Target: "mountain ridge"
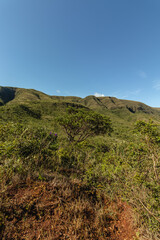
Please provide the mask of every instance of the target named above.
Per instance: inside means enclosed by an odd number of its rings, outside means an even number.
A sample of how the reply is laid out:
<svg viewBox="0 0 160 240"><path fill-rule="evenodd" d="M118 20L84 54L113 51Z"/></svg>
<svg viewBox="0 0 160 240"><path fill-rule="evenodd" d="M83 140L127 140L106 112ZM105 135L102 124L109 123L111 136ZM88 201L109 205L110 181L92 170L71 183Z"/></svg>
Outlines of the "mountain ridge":
<svg viewBox="0 0 160 240"><path fill-rule="evenodd" d="M157 113L159 113L160 108L157 108L151 107L141 102L129 100L119 99L115 97L108 96L104 97L97 97L93 95L86 96L85 98L78 97L74 96L57 96L53 95L53 96L46 94L40 91L38 91L34 89L29 89L14 87L2 87L1 85L0 90L0 106L2 106L8 104L18 103L35 102L45 101L46 102L68 102L80 104L84 106L92 109L101 111L108 110L124 109L132 113L140 112L152 114Z"/></svg>

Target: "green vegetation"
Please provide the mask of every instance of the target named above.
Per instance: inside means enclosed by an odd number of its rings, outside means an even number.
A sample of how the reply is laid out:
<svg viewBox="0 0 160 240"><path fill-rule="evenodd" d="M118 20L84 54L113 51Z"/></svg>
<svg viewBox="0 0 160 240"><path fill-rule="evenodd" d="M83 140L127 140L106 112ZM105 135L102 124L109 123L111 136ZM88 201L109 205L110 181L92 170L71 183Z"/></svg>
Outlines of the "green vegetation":
<svg viewBox="0 0 160 240"><path fill-rule="evenodd" d="M73 141L80 142L85 140L89 137L96 135L104 134L109 133L109 135L112 131L111 123L110 119L105 116L103 116L92 111L88 111L87 109L76 109L72 107L71 109L71 107L67 109L67 114L66 114L62 117L60 117L57 119L59 123L64 129L68 137L69 141Z"/></svg>
<svg viewBox="0 0 160 240"><path fill-rule="evenodd" d="M14 89L16 98L12 99L3 95L3 104L5 99L10 99L6 105L0 107L0 183L1 193L0 210L0 238L5 239L26 239L32 239L40 237L40 239L52 239L49 234L53 235L59 229L58 239L62 239L67 233L69 239L112 239L116 240L133 239L160 239L160 234L160 146L160 116L157 110L142 105L144 111L136 109L140 104L132 106L132 112L125 107L110 109L104 103L113 100L112 104L119 104L117 99L103 98L99 100L89 95L87 102L82 104L80 98L62 98L51 97L33 90ZM124 210L131 208L134 213L132 229L125 227L129 235L125 235L125 229L120 224ZM38 235L32 236L34 230L31 226L33 221ZM48 221L53 229L43 226ZM90 108L92 101L98 105ZM31 100L25 101L27 96ZM66 223L73 225L73 229ZM11 224L15 226L11 230Z"/></svg>

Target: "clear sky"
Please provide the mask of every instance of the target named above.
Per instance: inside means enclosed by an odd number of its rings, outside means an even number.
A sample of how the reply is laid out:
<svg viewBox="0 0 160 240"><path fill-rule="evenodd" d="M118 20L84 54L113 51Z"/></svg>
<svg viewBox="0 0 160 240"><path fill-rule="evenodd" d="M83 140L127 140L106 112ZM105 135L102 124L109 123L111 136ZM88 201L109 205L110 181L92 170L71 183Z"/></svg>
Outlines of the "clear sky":
<svg viewBox="0 0 160 240"><path fill-rule="evenodd" d="M114 96L118 98L140 101L155 107L160 107L160 0L0 0L0 85L29 88L33 88L44 92L51 95L76 96L84 97L88 95L107 96Z"/></svg>

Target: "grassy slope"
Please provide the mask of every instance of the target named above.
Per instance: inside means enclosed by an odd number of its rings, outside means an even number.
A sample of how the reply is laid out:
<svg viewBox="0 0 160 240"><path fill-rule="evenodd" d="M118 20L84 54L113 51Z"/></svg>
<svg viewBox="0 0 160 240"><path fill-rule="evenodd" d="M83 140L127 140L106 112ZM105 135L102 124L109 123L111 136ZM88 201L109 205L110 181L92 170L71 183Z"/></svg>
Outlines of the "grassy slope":
<svg viewBox="0 0 160 240"><path fill-rule="evenodd" d="M55 116L65 113L65 109L68 105L81 107L84 106L100 113L110 116L111 119L115 128L118 132L122 127L122 130L130 128L136 120L142 119L146 120L150 118L158 122L160 121L160 114L159 110L150 107L142 103L133 101L126 100L122 100L112 97L104 97L98 98L94 96L89 96L83 99L78 97L68 97L54 96L50 96L41 92L31 89L14 88L4 87L0 87L0 99L1 103L8 103L5 107L1 108L0 110L7 113L7 116L11 115L12 119L12 113L15 113L15 115L19 115L20 118L28 115L35 118L40 118L45 120L52 121Z"/></svg>
<svg viewBox="0 0 160 240"><path fill-rule="evenodd" d="M67 106L80 107L86 107L93 110L110 117L114 131L112 135L112 139L117 141L133 139L133 135L129 132L132 131L137 120L146 120L153 119L155 123L159 124L160 120L160 113L159 111L144 104L138 102L126 100L121 100L116 98L110 97L104 97L98 98L94 96L89 96L83 99L78 97L70 97L54 96L50 96L38 91L32 89L10 88L0 88L0 96L2 96L1 92L3 92L3 99L12 99L12 100L3 106L0 107L0 117L8 121L21 121L26 124L37 126L41 126L49 129L53 129L61 135L63 135L63 133L57 124L56 117L64 114ZM13 100L10 95L11 90L15 91Z"/></svg>
<svg viewBox="0 0 160 240"><path fill-rule="evenodd" d="M151 118L157 123L160 124L160 115L158 111L142 103L118 99L109 97L97 98L93 96L89 96L83 99L76 97L65 97L49 96L36 90L18 89L7 88L7 89L0 90L1 102L6 105L0 107L0 117L3 122L20 122L28 128L42 127L49 132L50 130L58 132L59 141L63 142L65 137L63 132L56 123L56 117L60 115L64 114L67 106L82 107L86 107L103 114L110 116L113 124L114 132L110 138L101 136L89 140L92 147L105 151L100 154L96 152L86 149L86 163L83 163L88 170L87 177L90 177L90 173L95 165L94 176L102 163L106 169L111 167L106 163L106 159L112 163L112 158L118 161L118 149L112 156L112 152L106 153L104 148L108 148L116 143L133 140L132 130L135 122L139 119L147 120ZM74 229L77 227L77 231L72 235L73 229L70 227L70 239L77 237L76 239L83 239L82 235L78 235L80 230L86 232L86 239L94 239L92 234L95 234L95 239L122 239L132 240L131 236L123 232L123 228L121 235L118 235L122 226L117 226L119 220L123 223L123 210L122 215L118 215L121 211L117 209L111 213L108 208L104 203L102 199L94 199L97 205L96 213L92 205L92 200L80 192L76 199L74 195L74 184L68 182L64 191L60 192L58 187L64 185L64 179L60 180L57 188L55 187L57 192L55 196L50 196L51 201L46 201L46 196L51 194L50 189L53 178L44 177L42 184L38 182L36 177L37 187L32 183L25 185L24 189L18 186L21 180L16 179L16 174L13 181L15 185L12 189L13 194L10 195L10 188L6 191L2 203L6 215L8 211L8 207L5 203L5 199L8 198L8 204L12 205L13 212L19 211L16 202L22 194L26 195L26 200L21 204L24 208L30 204L33 209L33 215L26 211L26 222L22 223L23 216L16 214L7 224L8 233L10 230L10 222L14 223L17 218L18 222L13 230L12 234L17 234L20 238L22 229L31 229L27 234L32 234L31 223L33 220L35 223L35 227L39 232L39 225L44 231L38 234L43 240L43 234L53 234L56 229L48 229L47 221L55 226L55 222L51 220L55 215L50 214L48 221L46 218L46 213L42 214L36 210L40 208L43 212L48 211L46 206L52 206L57 199L66 201L64 204L60 202L60 208L55 208L56 214L57 227L59 227L59 235L61 231L63 236L58 235L57 239L64 239L64 235L67 234L69 227L64 224L73 220L72 213L76 222L78 218L79 226L72 225ZM37 188L38 193L33 192L33 196L28 196L28 191L31 191L32 186ZM45 185L48 184L49 188L44 195L40 185ZM82 224L86 215L86 211L92 212L88 219ZM134 235L135 231L133 226L126 231ZM102 233L108 232L105 236L98 231L98 227L102 228ZM99 225L96 230L95 222L98 217ZM75 173L71 171L71 178L76 177ZM73 212L65 211L73 206ZM63 167L58 174L64 175ZM46 239L56 239L51 237L47 235ZM44 198L44 202L40 201L42 195ZM127 222L132 220L125 216ZM61 154L61 162L65 152ZM114 178L120 179L115 173ZM63 223L60 223L63 214ZM110 203L111 209L115 207ZM104 181L102 176L99 181ZM15 203L11 202L14 197ZM122 168L120 164L117 168ZM88 190L92 192L94 188ZM71 198L75 198L76 203ZM101 208L97 207L100 203ZM42 226L43 222L47 225ZM97 160L97 166L94 164ZM29 238L31 235L25 236ZM9 94L6 98L6 93ZM80 149L80 154L83 154ZM70 170L65 170L65 173ZM107 174L110 174L109 169ZM37 202L34 202L37 197ZM109 217L110 222L107 222ZM107 223L108 227L105 230ZM67 152L69 150L67 145ZM45 183L46 179L48 183ZM83 196L81 199L81 193ZM12 91L12 96L10 95ZM80 183L80 188L82 187ZM67 197L65 192L67 192ZM77 215L75 215L77 210ZM127 171L126 178L128 173Z"/></svg>

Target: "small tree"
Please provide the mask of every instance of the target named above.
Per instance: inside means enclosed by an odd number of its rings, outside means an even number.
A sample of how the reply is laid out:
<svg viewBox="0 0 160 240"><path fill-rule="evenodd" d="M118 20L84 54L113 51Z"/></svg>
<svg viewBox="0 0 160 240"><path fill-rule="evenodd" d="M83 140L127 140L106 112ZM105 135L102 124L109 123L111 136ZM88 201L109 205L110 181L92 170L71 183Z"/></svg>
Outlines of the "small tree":
<svg viewBox="0 0 160 240"><path fill-rule="evenodd" d="M111 122L109 118L100 114L94 112L90 110L84 108L78 109L72 108L74 107L71 107L67 108L67 113L63 116L58 118L58 121L65 131L68 137L69 141L74 142L80 142L86 139L91 136L97 135L104 134L108 133L109 134L113 131L111 126Z"/></svg>
<svg viewBox="0 0 160 240"><path fill-rule="evenodd" d="M135 130L143 136L144 136L146 142L150 147L153 144L160 143L160 135L158 131L157 127L153 122L152 120L149 120L149 122L145 122L145 121L140 120L136 122L135 126Z"/></svg>
<svg viewBox="0 0 160 240"><path fill-rule="evenodd" d="M157 172L159 169L160 164L159 163L159 149L160 139L160 135L158 131L157 127L153 122L152 120L149 120L149 122L141 121L142 120L138 121L137 121L135 126L135 130L139 132L142 136L142 140L147 144L148 154L149 154L148 158L152 159L153 164L153 168L156 181L159 181L159 175Z"/></svg>

